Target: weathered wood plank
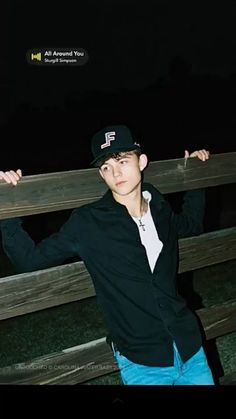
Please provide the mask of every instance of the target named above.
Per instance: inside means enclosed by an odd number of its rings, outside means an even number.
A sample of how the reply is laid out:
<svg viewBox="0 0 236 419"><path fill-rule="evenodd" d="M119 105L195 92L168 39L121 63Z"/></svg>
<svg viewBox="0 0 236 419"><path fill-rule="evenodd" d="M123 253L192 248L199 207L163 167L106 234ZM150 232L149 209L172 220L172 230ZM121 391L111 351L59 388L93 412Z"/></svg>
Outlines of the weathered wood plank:
<svg viewBox="0 0 236 419"><path fill-rule="evenodd" d="M117 370L117 366L114 360L110 347L106 344L105 337L91 342L37 358L28 362L15 364L4 368L0 368L0 384L73 384L85 382L93 378L111 373ZM236 301L232 301L220 306L215 306L196 311L201 320L208 339L214 338L236 330Z"/></svg>
<svg viewBox="0 0 236 419"><path fill-rule="evenodd" d="M106 186L97 173L97 169L84 169L62 172L29 176L24 177L16 187L10 186L4 183L0 183L0 198L1 202L0 215L0 219L55 211L74 208L96 200L102 196L106 189ZM185 166L185 158L151 162L145 173L145 180L152 183L163 193L168 193L236 182L236 153L224 153L214 155L207 162L203 163L197 159L188 159Z"/></svg>
<svg viewBox="0 0 236 419"><path fill-rule="evenodd" d="M213 155L211 157L207 162L203 163L197 159L188 159L186 162L185 159L177 159L154 162L150 163L145 175L145 180L151 183L159 189L163 193L169 193L189 190L227 184L236 182L236 152L232 153L225 153Z"/></svg>
<svg viewBox="0 0 236 419"><path fill-rule="evenodd" d="M90 297L95 295L95 291L90 276L85 267L83 262L77 262L71 264L55 267L49 269L36 271L32 273L21 274L0 278L0 320L32 312Z"/></svg>
<svg viewBox="0 0 236 419"><path fill-rule="evenodd" d="M236 226L231 228L223 229L184 239L179 240L179 273L197 269L223 262L235 259L236 257Z"/></svg>
<svg viewBox="0 0 236 419"><path fill-rule="evenodd" d="M93 378L108 374L117 370L117 368L111 351L104 338L96 340L86 344L66 349L56 353L48 354L25 363L20 363L0 369L0 384L71 384L82 383Z"/></svg>
<svg viewBox="0 0 236 419"><path fill-rule="evenodd" d="M215 338L221 336L225 335L234 331L236 331L236 303L235 299L230 301L227 301L219 305L212 306L208 308L203 308L196 311L197 314L203 326L204 330L207 340Z"/></svg>
<svg viewBox="0 0 236 419"><path fill-rule="evenodd" d="M83 262L76 262L71 264L59 266L44 270L5 277L0 279L0 320L55 306L90 297L95 295L94 287L90 276L85 267ZM236 251L236 227L226 229L197 236L179 240L180 252L180 260L179 271L180 273L219 263L225 261L235 259Z"/></svg>

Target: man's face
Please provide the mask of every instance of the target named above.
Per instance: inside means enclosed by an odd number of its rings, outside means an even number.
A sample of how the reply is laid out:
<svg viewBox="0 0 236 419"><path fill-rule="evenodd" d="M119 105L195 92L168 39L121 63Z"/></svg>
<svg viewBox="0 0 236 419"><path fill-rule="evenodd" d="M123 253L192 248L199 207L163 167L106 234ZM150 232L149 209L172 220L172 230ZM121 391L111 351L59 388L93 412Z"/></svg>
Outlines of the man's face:
<svg viewBox="0 0 236 419"><path fill-rule="evenodd" d="M100 174L111 191L115 194L121 196L125 196L127 195L137 188L141 181L141 174L142 170L146 167L147 163L147 158L145 154L143 154L138 157L135 153L130 152L128 153L121 153L120 157L116 159L110 158L101 166L99 170Z"/></svg>

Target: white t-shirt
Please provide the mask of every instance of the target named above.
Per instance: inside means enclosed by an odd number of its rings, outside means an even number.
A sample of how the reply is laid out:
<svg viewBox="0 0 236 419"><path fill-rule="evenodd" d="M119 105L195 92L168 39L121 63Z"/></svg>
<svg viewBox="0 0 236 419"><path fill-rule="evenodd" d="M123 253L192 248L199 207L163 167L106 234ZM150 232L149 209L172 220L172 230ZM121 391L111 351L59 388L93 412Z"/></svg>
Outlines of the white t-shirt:
<svg viewBox="0 0 236 419"><path fill-rule="evenodd" d="M148 202L148 209L144 216L140 217L132 217L138 227L139 232L141 241L146 250L146 252L151 270L153 272L155 265L163 246L163 244L160 240L152 217L149 204L152 198L151 193L147 191L143 191L143 195L144 199Z"/></svg>

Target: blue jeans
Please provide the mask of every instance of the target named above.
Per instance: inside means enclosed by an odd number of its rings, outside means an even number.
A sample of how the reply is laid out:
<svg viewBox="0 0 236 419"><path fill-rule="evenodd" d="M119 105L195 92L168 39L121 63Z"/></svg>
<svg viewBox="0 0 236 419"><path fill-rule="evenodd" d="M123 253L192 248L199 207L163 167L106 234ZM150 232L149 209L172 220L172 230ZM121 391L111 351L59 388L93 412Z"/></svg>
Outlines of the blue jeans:
<svg viewBox="0 0 236 419"><path fill-rule="evenodd" d="M113 351L120 370L121 377L123 384L128 385L214 385L212 374L207 362L206 356L202 347L200 349L197 353L184 363L182 361L175 343L174 344L174 366L168 367L156 367L143 365L134 363L126 358L125 356L121 355L119 351Z"/></svg>

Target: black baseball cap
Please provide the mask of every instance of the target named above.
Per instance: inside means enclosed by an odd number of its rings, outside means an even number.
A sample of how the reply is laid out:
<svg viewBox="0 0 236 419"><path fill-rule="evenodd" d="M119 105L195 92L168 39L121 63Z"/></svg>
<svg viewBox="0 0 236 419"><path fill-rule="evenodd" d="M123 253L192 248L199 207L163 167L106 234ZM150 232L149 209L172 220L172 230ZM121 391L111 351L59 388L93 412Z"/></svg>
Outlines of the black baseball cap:
<svg viewBox="0 0 236 419"><path fill-rule="evenodd" d="M108 126L99 131L92 137L91 144L92 153L94 158L90 165L93 165L99 160L107 155L111 155L115 153L130 151L140 149L140 145L137 141L135 137L127 126L123 125L115 125L111 126Z"/></svg>

